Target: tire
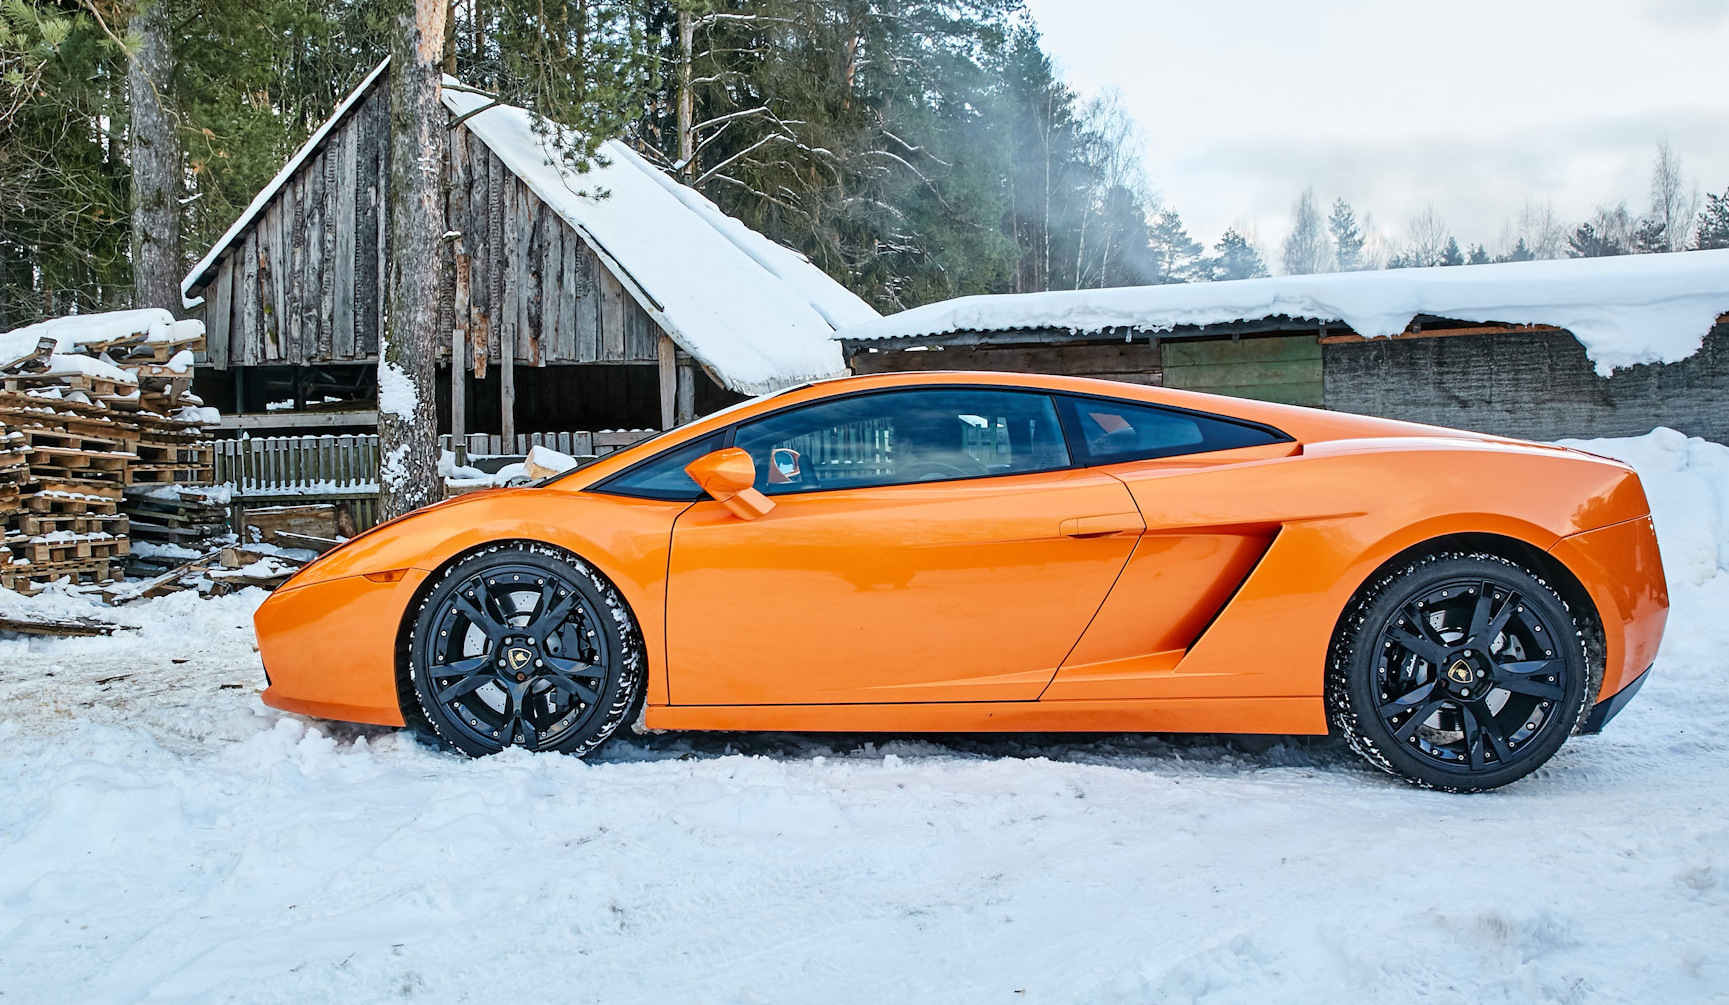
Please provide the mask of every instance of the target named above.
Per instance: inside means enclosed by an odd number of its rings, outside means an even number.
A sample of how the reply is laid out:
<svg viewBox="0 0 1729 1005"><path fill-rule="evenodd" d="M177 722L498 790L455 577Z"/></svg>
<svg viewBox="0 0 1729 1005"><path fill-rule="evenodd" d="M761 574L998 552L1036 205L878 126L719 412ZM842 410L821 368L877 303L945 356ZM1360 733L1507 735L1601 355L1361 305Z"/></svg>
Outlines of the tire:
<svg viewBox="0 0 1729 1005"><path fill-rule="evenodd" d="M1588 650L1588 635L1562 598L1537 574L1505 558L1485 553L1444 553L1417 558L1368 584L1352 602L1335 637L1327 678L1331 720L1356 752L1378 767L1421 786L1457 792L1485 791L1513 782L1546 763L1584 719L1602 672Z"/></svg>
<svg viewBox="0 0 1729 1005"><path fill-rule="evenodd" d="M420 715L441 744L472 757L484 756L512 746L584 756L598 748L628 719L642 695L643 659L638 628L622 598L604 578L568 552L533 542L509 542L490 546L448 567L420 603L409 642L409 672Z"/></svg>

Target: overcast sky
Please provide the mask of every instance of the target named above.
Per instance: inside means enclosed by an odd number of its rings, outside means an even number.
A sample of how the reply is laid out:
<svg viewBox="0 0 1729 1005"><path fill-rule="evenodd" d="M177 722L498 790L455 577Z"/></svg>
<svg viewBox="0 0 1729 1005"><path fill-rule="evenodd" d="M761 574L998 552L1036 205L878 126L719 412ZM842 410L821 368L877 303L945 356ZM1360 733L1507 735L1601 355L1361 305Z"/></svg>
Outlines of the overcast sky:
<svg viewBox="0 0 1729 1005"><path fill-rule="evenodd" d="M1432 203L1462 241L1494 244L1527 200L1548 201L1567 223L1586 217L1595 205L1626 200L1635 214L1647 208L1649 172L1658 140L1667 139L1701 189L1720 193L1729 187L1729 0L1308 0L1026 0L1068 81L1088 95L1114 87L1147 136L1146 164L1159 193L1180 211L1194 235L1210 243L1229 224L1250 225L1270 258L1287 230L1291 204L1308 184L1325 204L1342 195L1391 237L1403 237L1411 218Z"/></svg>

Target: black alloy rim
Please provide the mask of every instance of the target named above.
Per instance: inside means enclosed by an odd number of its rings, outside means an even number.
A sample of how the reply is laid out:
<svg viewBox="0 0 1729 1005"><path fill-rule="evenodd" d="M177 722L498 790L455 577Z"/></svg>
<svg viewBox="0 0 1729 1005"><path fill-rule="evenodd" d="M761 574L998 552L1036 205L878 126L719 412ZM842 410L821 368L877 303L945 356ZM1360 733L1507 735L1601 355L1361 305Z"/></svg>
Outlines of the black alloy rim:
<svg viewBox="0 0 1729 1005"><path fill-rule="evenodd" d="M423 654L434 700L444 709L455 728L473 742L494 747L518 745L537 750L556 746L587 723L598 710L611 655L599 614L567 578L535 566L506 564L475 574L459 585L438 611Z"/></svg>
<svg viewBox="0 0 1729 1005"><path fill-rule="evenodd" d="M1388 620L1381 633L1376 676L1378 714L1399 744L1448 770L1472 774L1505 768L1555 731L1570 728L1563 721L1563 701L1573 672L1561 653L1569 638L1540 616L1528 599L1506 584L1490 579L1459 579L1444 583L1409 599Z"/></svg>

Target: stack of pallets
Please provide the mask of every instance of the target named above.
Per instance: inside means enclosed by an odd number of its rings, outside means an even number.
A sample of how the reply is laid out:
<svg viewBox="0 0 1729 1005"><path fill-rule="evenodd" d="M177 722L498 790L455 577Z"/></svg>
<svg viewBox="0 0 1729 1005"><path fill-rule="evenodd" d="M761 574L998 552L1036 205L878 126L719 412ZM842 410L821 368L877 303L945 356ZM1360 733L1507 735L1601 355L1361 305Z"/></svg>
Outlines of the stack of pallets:
<svg viewBox="0 0 1729 1005"><path fill-rule="evenodd" d="M213 448L202 427L213 417L189 391L194 354L204 346L200 322L176 322L166 312L146 310L63 318L0 336L0 526L11 563L0 570L0 586L28 591L58 579L78 584L109 582L121 576L131 548L131 516L153 492L211 481Z"/></svg>

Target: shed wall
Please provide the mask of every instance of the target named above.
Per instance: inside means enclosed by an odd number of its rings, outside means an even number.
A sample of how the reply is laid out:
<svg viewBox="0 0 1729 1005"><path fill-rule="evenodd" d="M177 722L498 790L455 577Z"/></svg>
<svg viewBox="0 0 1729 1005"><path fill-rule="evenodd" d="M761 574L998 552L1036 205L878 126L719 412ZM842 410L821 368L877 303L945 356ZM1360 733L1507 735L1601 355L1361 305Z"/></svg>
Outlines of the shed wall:
<svg viewBox="0 0 1729 1005"><path fill-rule="evenodd" d="M376 85L286 183L217 267L214 279L202 290L210 367L375 361L385 319L388 269L389 89ZM500 362L504 345L512 346L514 362L529 366L565 363L655 363L662 331L576 231L519 181L476 136L459 126L446 134L447 228L454 236L444 244L439 331L434 340L441 358L449 359L454 331L467 346L465 365Z"/></svg>
<svg viewBox="0 0 1729 1005"><path fill-rule="evenodd" d="M1660 425L1721 442L1729 442L1729 324L1713 328L1698 353L1677 363L1640 365L1618 370L1608 379L1597 375L1581 344L1570 333L1500 334L1377 340L1322 345L1326 406L1335 410L1390 417L1535 440L1640 435Z"/></svg>

